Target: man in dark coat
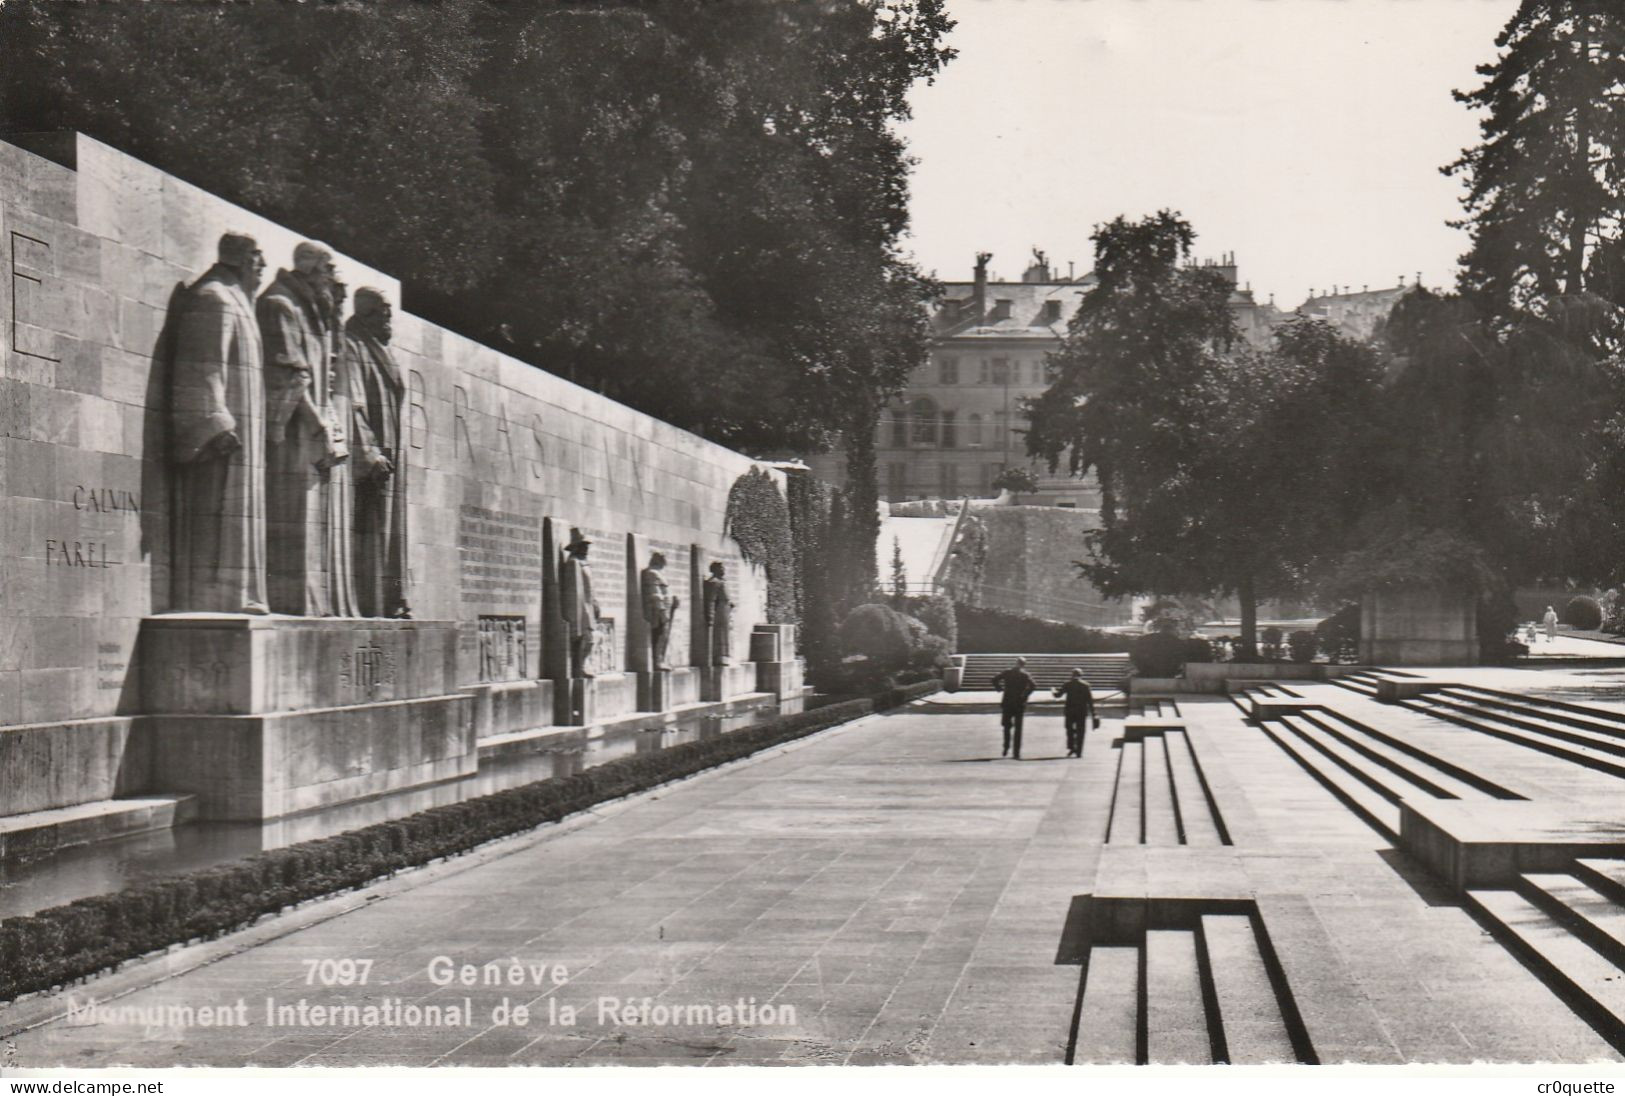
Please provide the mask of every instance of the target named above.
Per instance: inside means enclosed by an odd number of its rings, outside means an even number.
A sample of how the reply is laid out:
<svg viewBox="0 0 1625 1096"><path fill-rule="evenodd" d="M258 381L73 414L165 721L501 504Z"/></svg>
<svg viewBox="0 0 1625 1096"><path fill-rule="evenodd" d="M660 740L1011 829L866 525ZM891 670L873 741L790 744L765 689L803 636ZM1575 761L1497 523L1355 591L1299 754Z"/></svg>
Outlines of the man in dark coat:
<svg viewBox="0 0 1625 1096"><path fill-rule="evenodd" d="M1037 688L1036 682L1025 670L1026 660L1018 656L1015 665L995 676L992 683L993 688L1001 693L1001 722L1004 738L1003 754L1020 760L1022 730L1025 707L1028 698Z"/></svg>
<svg viewBox="0 0 1625 1096"><path fill-rule="evenodd" d="M405 382L391 352L392 306L381 291L363 287L355 293L355 311L346 324L344 373L351 390L353 449L350 465L354 492L355 582L361 615L369 617L410 618L405 590L406 560L406 459L402 439Z"/></svg>
<svg viewBox="0 0 1625 1096"><path fill-rule="evenodd" d="M1086 722L1092 721L1094 728L1099 729L1099 719L1095 709L1091 686L1083 677L1082 668L1074 668L1070 680L1053 690L1055 697L1065 697L1065 725L1068 757L1081 757Z"/></svg>

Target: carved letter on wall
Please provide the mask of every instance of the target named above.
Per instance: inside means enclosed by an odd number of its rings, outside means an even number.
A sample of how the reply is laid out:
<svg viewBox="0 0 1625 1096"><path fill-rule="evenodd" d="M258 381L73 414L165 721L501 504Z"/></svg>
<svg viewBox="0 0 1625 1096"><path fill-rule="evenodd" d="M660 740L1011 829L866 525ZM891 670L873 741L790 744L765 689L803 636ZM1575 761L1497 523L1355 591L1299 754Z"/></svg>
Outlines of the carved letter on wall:
<svg viewBox="0 0 1625 1096"><path fill-rule="evenodd" d="M19 283L26 282L38 286L43 286L42 278L23 272L18 263L18 250L19 240L50 251L51 243L12 229L10 233L11 253L11 309L12 321L11 346L16 353L50 362L59 362L59 358L29 351L22 348L20 334Z"/></svg>
<svg viewBox="0 0 1625 1096"><path fill-rule="evenodd" d="M427 435L426 388L424 377L417 370L411 370L409 374L410 406L411 411L409 419L409 443L412 449L424 450L424 439Z"/></svg>
<svg viewBox="0 0 1625 1096"><path fill-rule="evenodd" d="M539 415L533 414L531 420L531 430L534 446L534 455L531 462L533 478L540 479L543 475L545 452L541 419Z"/></svg>
<svg viewBox="0 0 1625 1096"><path fill-rule="evenodd" d="M454 387L454 419L455 433L462 438L470 458L474 455L470 428L468 420L471 409L470 397L467 389L459 385Z"/></svg>

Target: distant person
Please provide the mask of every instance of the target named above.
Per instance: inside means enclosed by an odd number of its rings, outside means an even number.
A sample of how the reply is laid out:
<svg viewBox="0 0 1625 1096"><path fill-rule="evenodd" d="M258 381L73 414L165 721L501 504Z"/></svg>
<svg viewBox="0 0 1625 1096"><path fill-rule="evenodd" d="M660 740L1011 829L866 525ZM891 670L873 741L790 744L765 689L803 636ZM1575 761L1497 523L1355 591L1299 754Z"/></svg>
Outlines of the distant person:
<svg viewBox="0 0 1625 1096"><path fill-rule="evenodd" d="M1538 640L1539 633L1535 622L1530 621L1527 625L1524 637L1526 645L1533 647Z"/></svg>
<svg viewBox="0 0 1625 1096"><path fill-rule="evenodd" d="M1070 680L1052 690L1055 697L1065 697L1065 727L1068 757L1081 757L1086 721L1092 721L1093 729L1098 729L1100 724L1094 703L1091 686L1084 678L1082 668L1074 668Z"/></svg>
<svg viewBox="0 0 1625 1096"><path fill-rule="evenodd" d="M1020 760L1023 718L1027 699L1037 688L1036 681L1025 671L1026 659L1017 656L1014 666L998 674L993 678L992 687L1001 693L1001 721L1004 742L1003 749L1004 756L1012 756L1012 747L1014 759Z"/></svg>
<svg viewBox="0 0 1625 1096"><path fill-rule="evenodd" d="M1555 640L1557 632L1558 616L1553 607L1549 605L1547 608L1543 618L1543 623L1548 641Z"/></svg>

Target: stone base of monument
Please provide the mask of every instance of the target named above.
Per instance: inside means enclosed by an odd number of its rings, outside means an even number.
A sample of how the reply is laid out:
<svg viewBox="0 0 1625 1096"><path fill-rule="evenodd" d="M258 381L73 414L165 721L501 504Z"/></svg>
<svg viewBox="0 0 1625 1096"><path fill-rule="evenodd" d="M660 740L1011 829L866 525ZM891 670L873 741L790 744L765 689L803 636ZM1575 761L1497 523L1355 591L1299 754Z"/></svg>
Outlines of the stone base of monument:
<svg viewBox="0 0 1625 1096"><path fill-rule="evenodd" d="M174 614L144 619L137 648L145 714L135 724L139 745L150 757L150 786L157 791L195 794L203 819L244 820L274 818L474 775L478 766L472 698L455 687L457 628L455 622L261 617L226 614Z"/></svg>
<svg viewBox="0 0 1625 1096"><path fill-rule="evenodd" d="M745 662L724 666L700 667L700 699L704 701L721 701L757 691L755 663Z"/></svg>
<svg viewBox="0 0 1625 1096"><path fill-rule="evenodd" d="M1478 664L1479 649L1475 599L1428 590L1369 590L1362 599L1360 661L1369 665L1469 666Z"/></svg>
<svg viewBox="0 0 1625 1096"><path fill-rule="evenodd" d="M144 717L137 731L150 737L155 783L169 791L196 794L201 819L246 820L274 818L474 775L478 767L470 697L458 695L259 715L172 715Z"/></svg>
<svg viewBox="0 0 1625 1096"><path fill-rule="evenodd" d="M597 723L639 711L639 675L631 672L601 673L591 678L575 678L559 684L556 724L577 726Z"/></svg>
<svg viewBox="0 0 1625 1096"><path fill-rule="evenodd" d="M783 661L757 661L756 666L756 691L771 694L781 698L799 695L803 688L804 664L799 658Z"/></svg>
<svg viewBox="0 0 1625 1096"><path fill-rule="evenodd" d="M555 683L550 680L526 680L488 683L475 686L464 686L464 690L472 696L476 737L481 740L496 736L552 724L555 720Z"/></svg>
<svg viewBox="0 0 1625 1096"><path fill-rule="evenodd" d="M0 862L24 863L48 856L60 850L104 840L171 828L197 816L196 797L167 795L104 800L0 817Z"/></svg>
<svg viewBox="0 0 1625 1096"><path fill-rule="evenodd" d="M103 802L150 791L151 760L134 731L133 716L46 723L24 724L0 729L0 816L22 815Z"/></svg>
<svg viewBox="0 0 1625 1096"><path fill-rule="evenodd" d="M700 670L693 667L680 667L672 669L643 672L638 674L638 697L637 710L641 712L662 712L700 701Z"/></svg>

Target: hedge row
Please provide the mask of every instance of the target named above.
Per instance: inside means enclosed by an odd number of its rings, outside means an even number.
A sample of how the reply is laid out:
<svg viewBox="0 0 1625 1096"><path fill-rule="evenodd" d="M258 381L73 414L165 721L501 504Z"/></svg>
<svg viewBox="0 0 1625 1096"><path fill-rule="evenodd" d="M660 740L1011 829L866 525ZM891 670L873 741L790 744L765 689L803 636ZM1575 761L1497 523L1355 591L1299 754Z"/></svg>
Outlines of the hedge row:
<svg viewBox="0 0 1625 1096"><path fill-rule="evenodd" d="M552 778L322 839L310 841L0 922L0 1001L65 984L169 945L224 934L289 906L344 890L562 818L595 805L683 777L937 691L941 682L930 681L786 716L712 739L681 744L653 753L620 758L569 777Z"/></svg>

